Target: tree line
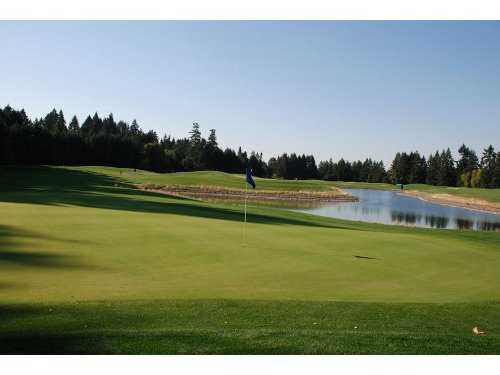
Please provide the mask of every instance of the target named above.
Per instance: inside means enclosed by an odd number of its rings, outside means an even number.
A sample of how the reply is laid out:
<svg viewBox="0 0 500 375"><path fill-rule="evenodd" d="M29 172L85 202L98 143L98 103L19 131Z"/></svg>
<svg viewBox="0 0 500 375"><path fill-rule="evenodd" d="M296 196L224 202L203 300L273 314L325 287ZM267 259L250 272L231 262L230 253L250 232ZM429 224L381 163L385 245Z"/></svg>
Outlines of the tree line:
<svg viewBox="0 0 500 375"><path fill-rule="evenodd" d="M389 182L405 184L418 183L424 183L432 185L445 186L456 186L490 188L500 188L500 152L497 153L491 144L483 150L481 158L478 157L475 151L463 144L458 150L459 155L459 159L455 161L449 148L440 152L437 151L429 156L427 160L417 152L403 153L397 153L388 172L388 176Z"/></svg>
<svg viewBox="0 0 500 375"><path fill-rule="evenodd" d="M460 159L455 162L449 149L430 155L427 160L417 152L397 153L389 169L385 169L383 162L370 159L352 162L341 159L335 162L331 159L317 164L313 155L283 154L264 161L262 153L243 151L241 147L236 150L219 147L215 128L210 130L206 139L202 136L199 124L194 122L188 137L176 139L170 136L159 137L154 130L143 131L135 119L130 123L115 120L112 114L102 118L97 114L87 116L81 124L75 115L67 124L63 111L54 109L45 116L31 121L23 109L19 111L7 106L0 110L0 164L59 165L103 165L144 169L159 172L206 170L217 170L232 173L240 173L250 167L255 175L261 177L274 177L288 179L315 179L369 182L410 183L426 183L434 185L482 187L500 187L500 153L495 153L493 146L486 147L480 160L474 151L464 145L459 149Z"/></svg>

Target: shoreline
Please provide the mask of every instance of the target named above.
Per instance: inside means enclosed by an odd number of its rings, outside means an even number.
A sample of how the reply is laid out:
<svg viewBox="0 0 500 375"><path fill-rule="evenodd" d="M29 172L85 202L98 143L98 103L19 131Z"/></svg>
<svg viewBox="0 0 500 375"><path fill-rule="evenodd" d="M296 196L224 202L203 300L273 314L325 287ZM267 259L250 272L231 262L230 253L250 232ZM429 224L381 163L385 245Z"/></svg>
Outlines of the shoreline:
<svg viewBox="0 0 500 375"><path fill-rule="evenodd" d="M136 187L142 190L149 191L177 196L185 198L205 200L232 201L243 201L245 200L253 202L267 202L314 203L345 202L355 202L359 199L349 193L336 188L330 191L286 191L254 190L234 189L209 186L165 185L167 186L152 185L136 185Z"/></svg>
<svg viewBox="0 0 500 375"><path fill-rule="evenodd" d="M450 195L452 194L440 193L430 193L413 190L399 192L401 194L413 197L423 201L457 208L461 208L473 211L497 215L500 215L500 204L474 198L466 198Z"/></svg>

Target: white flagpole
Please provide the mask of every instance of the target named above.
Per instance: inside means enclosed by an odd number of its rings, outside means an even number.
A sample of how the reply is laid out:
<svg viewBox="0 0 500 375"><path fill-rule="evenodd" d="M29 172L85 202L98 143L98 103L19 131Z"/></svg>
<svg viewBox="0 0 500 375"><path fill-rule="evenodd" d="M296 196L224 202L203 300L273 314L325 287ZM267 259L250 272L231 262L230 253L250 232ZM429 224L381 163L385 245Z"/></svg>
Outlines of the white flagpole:
<svg viewBox="0 0 500 375"><path fill-rule="evenodd" d="M248 184L245 179L245 195L244 212L244 247L246 244L246 231L247 213L247 192Z"/></svg>

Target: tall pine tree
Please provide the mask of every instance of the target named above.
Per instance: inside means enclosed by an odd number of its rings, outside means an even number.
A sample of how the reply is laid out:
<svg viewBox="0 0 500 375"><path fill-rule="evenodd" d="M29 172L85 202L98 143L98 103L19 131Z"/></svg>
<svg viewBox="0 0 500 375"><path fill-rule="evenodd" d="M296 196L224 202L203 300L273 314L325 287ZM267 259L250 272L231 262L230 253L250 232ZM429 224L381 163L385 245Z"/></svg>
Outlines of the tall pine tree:
<svg viewBox="0 0 500 375"><path fill-rule="evenodd" d="M481 165L482 171L480 179L480 187L490 188L494 187L493 180L493 175L496 163L496 154L492 145L483 150L483 154L481 160Z"/></svg>

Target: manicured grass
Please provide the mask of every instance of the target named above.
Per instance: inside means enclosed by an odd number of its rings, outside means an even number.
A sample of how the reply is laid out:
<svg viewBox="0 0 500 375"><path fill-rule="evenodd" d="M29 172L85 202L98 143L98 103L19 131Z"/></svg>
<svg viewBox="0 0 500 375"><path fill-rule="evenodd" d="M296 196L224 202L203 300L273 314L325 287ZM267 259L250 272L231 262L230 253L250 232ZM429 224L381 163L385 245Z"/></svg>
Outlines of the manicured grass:
<svg viewBox="0 0 500 375"><path fill-rule="evenodd" d="M500 233L494 233L415 229L342 221L264 207L250 207L245 238L241 206L209 204L131 189L117 171L91 168L0 168L0 318L7 323L0 328L0 351L55 352L104 352L151 353L155 352L342 353L410 353L433 352L499 353L499 323L492 317L500 315ZM489 336L472 338L470 330L475 323L485 327ZM359 331L351 331L357 319L367 325L359 324ZM227 328L221 320L226 316L230 317Z"/></svg>
<svg viewBox="0 0 500 375"><path fill-rule="evenodd" d="M388 190L397 190L398 188L391 184L383 183L379 183L357 182L353 182L335 181L331 181L333 182L329 182L334 186L340 188L365 189Z"/></svg>
<svg viewBox="0 0 500 375"><path fill-rule="evenodd" d="M378 354L498 354L500 350L499 303L421 304L393 304L337 302L225 300L152 300L148 301L125 301L0 306L0 353L123 354L162 354L167 353L190 354ZM478 324L487 329L487 335L479 337L472 335L471 328Z"/></svg>
<svg viewBox="0 0 500 375"><path fill-rule="evenodd" d="M239 189L244 189L244 174L232 174L215 171L182 172L172 173L157 173L141 170L132 170L134 169L94 166L92 167L67 167L71 170L104 174L128 183L137 184L182 185L191 185L214 186ZM333 187L342 188L398 190L394 185L385 183L350 182L338 181L306 180L287 180L260 178L254 177L259 190L304 191L327 191ZM415 190L433 193L444 193L467 198L475 198L495 202L500 202L500 189L490 189L436 186L421 184L410 184L405 186L405 190Z"/></svg>
<svg viewBox="0 0 500 375"><path fill-rule="evenodd" d="M71 170L80 171L91 171L97 173L101 173L118 178L130 183L139 184L178 185L189 185L216 186L228 188L245 189L245 176L242 174L232 174L223 172L213 171L180 172L170 173L157 173L141 170L137 170L126 168L98 167L70 167ZM288 180L261 178L254 177L259 190L270 190L293 191L303 190L322 191L331 190L331 186L329 182L320 180Z"/></svg>

